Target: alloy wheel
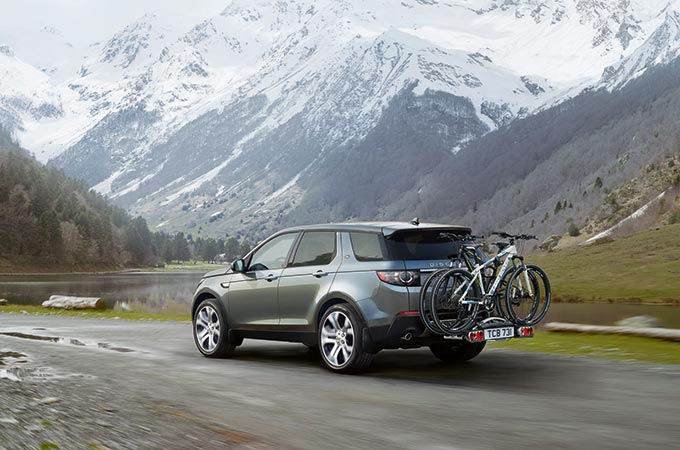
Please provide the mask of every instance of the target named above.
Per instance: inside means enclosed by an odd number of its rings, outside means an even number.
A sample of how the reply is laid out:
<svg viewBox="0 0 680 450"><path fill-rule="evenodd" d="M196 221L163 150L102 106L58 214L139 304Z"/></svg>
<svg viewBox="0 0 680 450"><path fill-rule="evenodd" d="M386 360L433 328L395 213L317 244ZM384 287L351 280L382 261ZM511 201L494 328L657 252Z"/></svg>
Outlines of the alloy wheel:
<svg viewBox="0 0 680 450"><path fill-rule="evenodd" d="M199 345L203 351L210 353L214 351L219 341L220 335L220 320L216 310L211 305L206 305L199 310L196 317L194 331Z"/></svg>
<svg viewBox="0 0 680 450"><path fill-rule="evenodd" d="M324 357L328 363L334 367L340 367L346 364L351 357L354 349L354 330L351 322L348 316L339 311L334 311L326 317L322 326L321 335L321 347Z"/></svg>

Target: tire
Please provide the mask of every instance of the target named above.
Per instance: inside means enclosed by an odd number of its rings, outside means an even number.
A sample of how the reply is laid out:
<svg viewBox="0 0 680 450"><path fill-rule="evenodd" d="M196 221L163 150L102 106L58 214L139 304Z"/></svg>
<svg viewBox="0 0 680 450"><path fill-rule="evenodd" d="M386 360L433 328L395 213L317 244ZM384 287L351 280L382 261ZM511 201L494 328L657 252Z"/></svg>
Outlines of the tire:
<svg viewBox="0 0 680 450"><path fill-rule="evenodd" d="M543 320L549 308L551 301L551 289L549 280L546 273L539 267L535 265L526 265L526 269L534 292L533 293L531 308L527 314L521 313L522 299L528 300L523 296L515 297L516 288L514 290L515 282L518 281L525 282L525 280L517 278L524 273L524 270L519 269L514 272L509 281L505 296L506 311L513 322L518 325L527 326L532 326L537 324Z"/></svg>
<svg viewBox="0 0 680 450"><path fill-rule="evenodd" d="M444 362L451 363L464 362L472 359L481 353L487 342L473 343L462 341L445 342L431 345L429 347L434 356Z"/></svg>
<svg viewBox="0 0 680 450"><path fill-rule="evenodd" d="M211 298L203 301L199 305L192 321L192 327L194 339L196 346L202 355L209 358L223 358L231 356L242 340L230 340L229 335L229 331L226 317L221 306L216 299ZM202 335L207 330L208 335Z"/></svg>
<svg viewBox="0 0 680 450"><path fill-rule="evenodd" d="M481 299L481 292L479 288L478 283L473 281L473 277L470 272L464 269L452 269L439 276L439 278L435 283L430 300L430 311L432 311L432 319L436 326L443 331L445 335L449 335L456 336L470 328L474 323L479 311L479 304L463 305L453 305L452 302L458 302L450 297L452 290L458 289L460 285L454 284L452 287L450 282L470 284L471 291L466 298L478 301Z"/></svg>
<svg viewBox="0 0 680 450"><path fill-rule="evenodd" d="M443 335L446 333L438 327L434 322L430 309L430 299L432 294L429 290L438 279L442 275L451 269L439 269L431 274L423 285L420 290L419 301L418 305L421 319L427 328L436 335Z"/></svg>
<svg viewBox="0 0 680 450"><path fill-rule="evenodd" d="M511 317L507 311L505 307L506 299L506 291L509 281L513 274L516 269L513 265L506 273L500 283L498 287L495 295L496 295L495 305L498 316L510 321L512 321Z"/></svg>
<svg viewBox="0 0 680 450"><path fill-rule="evenodd" d="M319 324L317 335L318 347L322 362L326 368L333 372L340 373L357 373L367 368L370 364L374 355L365 351L363 347L362 336L363 324L359 316L349 305L340 303L332 306L324 313Z"/></svg>

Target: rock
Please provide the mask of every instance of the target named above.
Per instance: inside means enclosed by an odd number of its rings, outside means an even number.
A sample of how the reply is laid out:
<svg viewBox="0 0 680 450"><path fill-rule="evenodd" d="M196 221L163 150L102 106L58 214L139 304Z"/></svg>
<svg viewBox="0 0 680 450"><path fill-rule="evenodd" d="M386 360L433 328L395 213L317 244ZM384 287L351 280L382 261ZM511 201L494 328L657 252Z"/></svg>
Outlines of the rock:
<svg viewBox="0 0 680 450"><path fill-rule="evenodd" d="M553 235L544 240L539 246L539 249L550 252L553 251L558 244L561 239L561 236Z"/></svg>
<svg viewBox="0 0 680 450"><path fill-rule="evenodd" d="M96 420L96 424L102 427L106 427L108 428L112 427L112 424L109 423L102 420Z"/></svg>
<svg viewBox="0 0 680 450"><path fill-rule="evenodd" d="M654 328L650 327L646 328L639 328L627 326L609 326L591 325L568 323L551 322L542 327L544 331L595 334L626 335L652 338L676 342L680 342L680 329Z"/></svg>
<svg viewBox="0 0 680 450"><path fill-rule="evenodd" d="M2 417L4 418L0 418L0 424L4 424L13 425L18 424L18 422L15 418L9 417Z"/></svg>
<svg viewBox="0 0 680 450"><path fill-rule="evenodd" d="M60 399L55 397L47 397L45 398L39 399L34 402L35 405L47 405L56 403L60 401Z"/></svg>
<svg viewBox="0 0 680 450"><path fill-rule="evenodd" d="M619 326L635 328L656 328L661 327L660 323L656 317L645 315L635 316L623 319L615 323Z"/></svg>
<svg viewBox="0 0 680 450"><path fill-rule="evenodd" d="M7 305L8 303L9 302L5 299L0 299L0 306Z"/></svg>
<svg viewBox="0 0 680 450"><path fill-rule="evenodd" d="M79 297L56 295L52 295L48 300L42 303L42 306L48 308L54 308L70 310L93 309L106 309L106 304L101 298L89 297Z"/></svg>

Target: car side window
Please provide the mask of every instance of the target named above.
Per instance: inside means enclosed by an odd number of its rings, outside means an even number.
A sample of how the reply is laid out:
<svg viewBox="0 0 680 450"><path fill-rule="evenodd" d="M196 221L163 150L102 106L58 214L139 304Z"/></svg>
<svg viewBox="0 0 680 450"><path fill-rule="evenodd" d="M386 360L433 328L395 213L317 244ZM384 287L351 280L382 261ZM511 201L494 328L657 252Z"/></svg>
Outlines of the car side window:
<svg viewBox="0 0 680 450"><path fill-rule="evenodd" d="M291 266L297 267L301 266L324 265L330 264L336 253L336 232L305 232L300 241Z"/></svg>
<svg viewBox="0 0 680 450"><path fill-rule="evenodd" d="M353 250L356 260L361 262L374 261L381 261L385 260L385 254L382 243L382 236L375 233L355 232L350 234L350 238Z"/></svg>
<svg viewBox="0 0 680 450"><path fill-rule="evenodd" d="M250 271L282 269L285 264L292 245L297 237L297 233L287 233L271 240L266 243L252 255L248 270Z"/></svg>

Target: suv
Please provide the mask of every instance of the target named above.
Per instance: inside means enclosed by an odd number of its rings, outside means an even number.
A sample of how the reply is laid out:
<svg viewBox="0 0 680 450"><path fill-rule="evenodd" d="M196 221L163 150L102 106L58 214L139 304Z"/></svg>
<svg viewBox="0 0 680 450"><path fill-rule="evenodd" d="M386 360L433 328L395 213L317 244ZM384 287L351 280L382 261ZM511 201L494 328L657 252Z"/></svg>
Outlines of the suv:
<svg viewBox="0 0 680 450"><path fill-rule="evenodd" d="M469 227L414 223L391 222L377 223L348 223L302 226L282 230L262 242L244 257L236 260L229 268L208 273L199 283L192 305L193 334L197 348L205 357L225 357L232 354L245 338L298 342L319 350L324 365L334 372L355 372L367 367L375 354L382 349L429 347L435 356L446 362L463 361L478 356L486 342L469 342L465 340L447 340L428 331L420 319L418 306L421 284L432 271L450 266L450 258L458 252L457 245L441 233L469 235Z"/></svg>

